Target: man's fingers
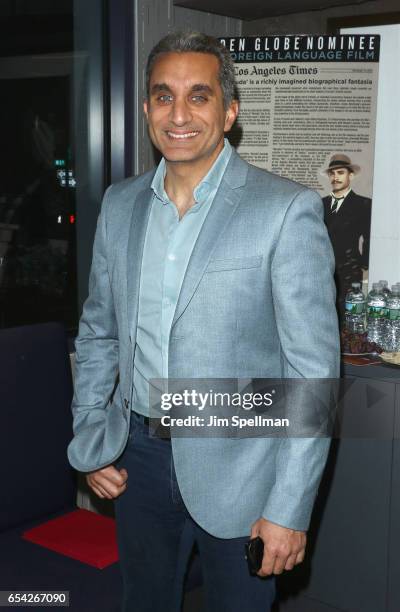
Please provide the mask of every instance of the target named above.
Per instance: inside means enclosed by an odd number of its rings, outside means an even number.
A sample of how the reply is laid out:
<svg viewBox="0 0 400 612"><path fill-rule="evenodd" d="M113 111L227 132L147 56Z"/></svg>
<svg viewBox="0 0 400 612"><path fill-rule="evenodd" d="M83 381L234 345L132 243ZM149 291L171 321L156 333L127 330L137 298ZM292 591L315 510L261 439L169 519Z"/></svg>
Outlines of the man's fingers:
<svg viewBox="0 0 400 612"><path fill-rule="evenodd" d="M105 497L105 496L100 490L100 489L89 484L89 485L92 490L99 498L104 499Z"/></svg>
<svg viewBox="0 0 400 612"><path fill-rule="evenodd" d="M119 470L120 475L123 477L124 482L126 482L128 478L128 473L126 469L125 468L121 468L123 469Z"/></svg>
<svg viewBox="0 0 400 612"><path fill-rule="evenodd" d="M291 570L297 564L301 563L305 557L306 537L306 533L281 526L265 519L261 518L252 525L251 530L252 537L259 535L264 542L264 553L262 565L258 574L260 576L267 576L273 574L280 574L285 570Z"/></svg>
<svg viewBox="0 0 400 612"><path fill-rule="evenodd" d="M96 473L98 474L94 474L92 479L95 485L99 486L103 488L104 488L111 493L113 489L117 489L120 487L120 483L117 483L104 475L100 473Z"/></svg>
<svg viewBox="0 0 400 612"><path fill-rule="evenodd" d="M264 554L263 558L262 565L257 575L264 577L272 574L276 558L276 554L269 551L264 544Z"/></svg>
<svg viewBox="0 0 400 612"><path fill-rule="evenodd" d="M112 499L112 494L110 494L107 490L102 487L97 487L99 491L103 494L104 498L108 499Z"/></svg>
<svg viewBox="0 0 400 612"><path fill-rule="evenodd" d="M294 553L295 554L290 555L288 558L284 567L285 570L292 570L293 568L296 564L297 557L298 555Z"/></svg>
<svg viewBox="0 0 400 612"><path fill-rule="evenodd" d="M93 473L93 474L103 478L119 486L124 484L126 481L128 476L127 471L123 469L120 471L113 466L108 466L98 471Z"/></svg>
<svg viewBox="0 0 400 612"><path fill-rule="evenodd" d="M287 544L281 544L277 546L275 557L275 560L272 572L277 575L281 574L284 570L289 557L293 554L292 550L290 545L286 543Z"/></svg>
<svg viewBox="0 0 400 612"><path fill-rule="evenodd" d="M272 574L277 575L282 574L285 569L288 570L293 569L296 562L297 554L290 554L286 551L284 552L264 555L263 563L259 575L264 576L270 575Z"/></svg>
<svg viewBox="0 0 400 612"><path fill-rule="evenodd" d="M87 475L87 481L89 485L95 492L100 497L111 499L115 498L125 491L128 475L126 470L119 471L113 466L108 466Z"/></svg>
<svg viewBox="0 0 400 612"><path fill-rule="evenodd" d="M117 497L125 491L126 485L121 486L123 487L117 487L108 483L94 482L89 481L89 485L92 490L100 497L109 499L113 499Z"/></svg>
<svg viewBox="0 0 400 612"><path fill-rule="evenodd" d="M284 570L292 570L295 564L296 564L298 555L297 553L291 553L290 549L286 547L283 549L276 549L268 550L268 546L264 546L264 552L263 563L258 575L263 576L267 576L273 574L277 575L282 574ZM303 557L304 559L304 552Z"/></svg>
<svg viewBox="0 0 400 612"><path fill-rule="evenodd" d="M283 558L278 556L276 557L273 569L273 574L277 575L282 574L282 573L285 568L285 567L288 557L286 554Z"/></svg>
<svg viewBox="0 0 400 612"><path fill-rule="evenodd" d="M297 554L295 563L296 565L302 563L304 559L305 555L305 549L303 549Z"/></svg>
<svg viewBox="0 0 400 612"><path fill-rule="evenodd" d="M92 478L91 477L87 477L87 482L89 486L94 492L97 496L103 499L106 498L110 499L110 496L104 488Z"/></svg>
<svg viewBox="0 0 400 612"><path fill-rule="evenodd" d="M93 484L98 488L104 493L106 497L110 496L110 498L114 498L119 496L123 492L124 492L126 488L126 483L120 486L113 483L101 476L99 476L94 480Z"/></svg>

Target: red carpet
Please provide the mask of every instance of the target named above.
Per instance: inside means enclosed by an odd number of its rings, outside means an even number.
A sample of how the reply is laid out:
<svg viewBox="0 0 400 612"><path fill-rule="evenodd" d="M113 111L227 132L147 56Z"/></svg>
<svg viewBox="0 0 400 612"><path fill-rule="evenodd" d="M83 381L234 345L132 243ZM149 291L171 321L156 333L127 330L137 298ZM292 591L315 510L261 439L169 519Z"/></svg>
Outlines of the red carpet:
<svg viewBox="0 0 400 612"><path fill-rule="evenodd" d="M42 524L23 533L23 538L39 545L97 568L102 569L118 561L115 520L83 509L79 509Z"/></svg>

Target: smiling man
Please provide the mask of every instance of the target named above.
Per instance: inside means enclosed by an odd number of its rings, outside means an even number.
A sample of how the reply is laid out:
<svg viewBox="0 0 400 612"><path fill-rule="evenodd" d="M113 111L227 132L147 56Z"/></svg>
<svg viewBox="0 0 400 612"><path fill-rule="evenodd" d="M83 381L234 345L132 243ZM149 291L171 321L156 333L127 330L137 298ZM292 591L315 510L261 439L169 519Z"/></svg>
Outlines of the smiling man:
<svg viewBox="0 0 400 612"><path fill-rule="evenodd" d="M86 473L89 485L100 498L115 499L118 539L124 585L123 612L179 612L187 563L195 542L200 552L207 612L268 612L275 595L274 576L299 564L305 555L306 532L329 446L329 439L297 438L160 438L149 436L150 392L154 379L332 378L338 375L339 356L337 322L334 306L333 257L323 218L321 200L315 192L245 163L224 138L238 115L233 63L228 52L213 38L197 32L169 34L150 53L147 68L147 97L144 108L152 141L163 157L156 170L110 187L104 198L94 245L89 296L85 303L76 344L75 393L73 403L75 437L68 448L72 466ZM263 560L257 577L249 574L243 548L251 535L263 541Z"/></svg>
<svg viewBox="0 0 400 612"><path fill-rule="evenodd" d="M178 209L180 218L194 203L194 189L206 175L224 148L224 132L228 132L232 126L238 113L238 102L233 97L233 93L225 100L219 80L219 61L216 56L203 53L178 53L170 52L159 55L156 62L151 57L149 69L148 98L144 104L144 110L148 121L150 137L154 145L163 155L168 167L164 183L165 191ZM228 156L229 147L227 145L224 157Z"/></svg>

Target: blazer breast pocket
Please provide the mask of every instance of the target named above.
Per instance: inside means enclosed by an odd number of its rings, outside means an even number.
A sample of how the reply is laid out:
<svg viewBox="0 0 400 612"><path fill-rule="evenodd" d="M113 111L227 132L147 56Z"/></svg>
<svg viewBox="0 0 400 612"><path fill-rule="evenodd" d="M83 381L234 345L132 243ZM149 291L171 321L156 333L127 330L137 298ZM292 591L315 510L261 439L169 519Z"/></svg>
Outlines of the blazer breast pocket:
<svg viewBox="0 0 400 612"><path fill-rule="evenodd" d="M220 259L214 259L210 261L204 273L210 273L215 272L246 269L260 268L262 264L263 255L257 255L251 256L238 258Z"/></svg>

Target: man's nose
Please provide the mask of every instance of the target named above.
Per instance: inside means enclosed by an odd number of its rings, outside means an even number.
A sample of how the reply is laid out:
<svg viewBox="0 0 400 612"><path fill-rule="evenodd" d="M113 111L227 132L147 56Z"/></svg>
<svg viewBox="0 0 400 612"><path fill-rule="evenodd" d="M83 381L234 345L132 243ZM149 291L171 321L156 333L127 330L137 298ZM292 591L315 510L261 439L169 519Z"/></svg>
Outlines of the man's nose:
<svg viewBox="0 0 400 612"><path fill-rule="evenodd" d="M170 119L174 124L178 126L182 126L186 124L191 121L192 115L190 107L185 99L181 98L176 98L171 106Z"/></svg>

